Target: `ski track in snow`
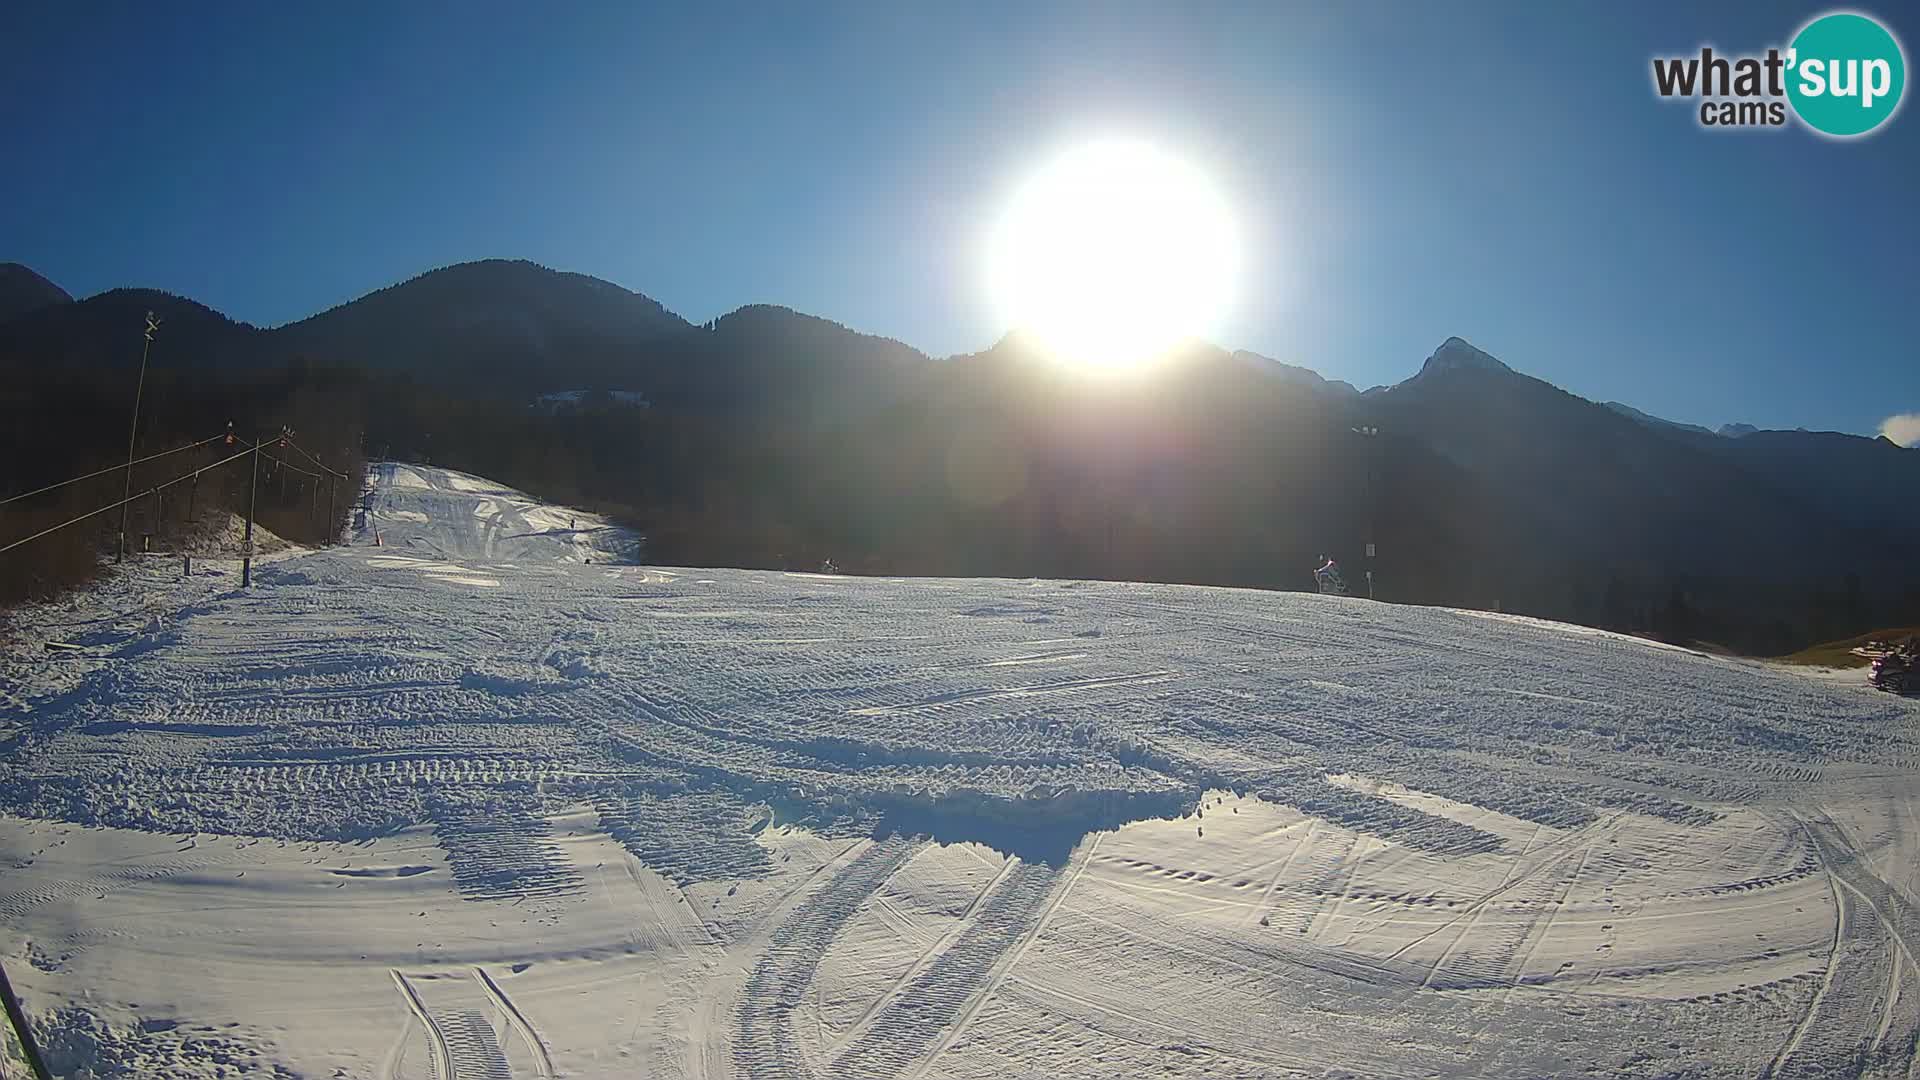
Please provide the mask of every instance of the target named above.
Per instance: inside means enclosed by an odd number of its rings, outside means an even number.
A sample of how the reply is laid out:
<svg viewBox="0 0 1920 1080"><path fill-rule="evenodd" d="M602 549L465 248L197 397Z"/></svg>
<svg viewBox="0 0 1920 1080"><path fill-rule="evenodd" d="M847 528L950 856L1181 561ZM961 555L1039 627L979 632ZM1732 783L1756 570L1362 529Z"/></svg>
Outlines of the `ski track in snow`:
<svg viewBox="0 0 1920 1080"><path fill-rule="evenodd" d="M254 960L334 972L316 1025L361 1017L363 1052L261 1021L261 1046L318 1075L314 1058L385 1077L729 1076L1286 1075L1335 1069L1369 1074L1912 1075L1920 1028L1920 830L1913 827L1920 706L1841 683L1536 620L1309 595L1102 582L884 579L640 566L641 539L602 520L443 468L375 465L347 546L262 559L251 592L217 562L183 582L164 560L141 561L92 593L21 614L21 640L0 651L0 943L31 989L62 1001L108 997L242 1011L263 1003L156 991L153 970ZM129 1005L100 1045L197 1077L225 1066L128 1019L153 1010ZM270 910L341 929L330 946L249 918ZM192 911L211 913L150 939L143 911ZM82 645L50 659L39 640Z"/></svg>

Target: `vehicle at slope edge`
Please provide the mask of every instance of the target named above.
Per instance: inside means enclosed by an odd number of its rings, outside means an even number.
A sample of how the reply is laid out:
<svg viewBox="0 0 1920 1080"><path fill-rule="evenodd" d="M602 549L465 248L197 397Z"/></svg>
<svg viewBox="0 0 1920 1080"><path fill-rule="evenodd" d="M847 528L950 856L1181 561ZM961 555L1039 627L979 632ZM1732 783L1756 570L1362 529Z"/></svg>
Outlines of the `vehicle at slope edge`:
<svg viewBox="0 0 1920 1080"><path fill-rule="evenodd" d="M1876 657L1869 668L1869 683L1875 688L1902 695L1920 695L1920 639L1911 639L1901 647Z"/></svg>

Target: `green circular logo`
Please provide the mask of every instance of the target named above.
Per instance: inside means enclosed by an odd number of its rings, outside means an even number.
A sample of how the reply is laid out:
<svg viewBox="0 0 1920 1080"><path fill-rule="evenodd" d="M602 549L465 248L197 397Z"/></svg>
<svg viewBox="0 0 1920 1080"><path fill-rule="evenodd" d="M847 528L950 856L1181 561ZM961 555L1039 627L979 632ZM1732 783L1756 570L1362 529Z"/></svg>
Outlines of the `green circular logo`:
<svg viewBox="0 0 1920 1080"><path fill-rule="evenodd" d="M1802 29L1792 42L1789 53L1788 96L1797 115L1812 128L1829 136L1848 137L1865 134L1885 122L1898 108L1904 87L1905 66L1903 52L1891 33L1873 19L1855 13L1834 13L1817 18Z"/></svg>

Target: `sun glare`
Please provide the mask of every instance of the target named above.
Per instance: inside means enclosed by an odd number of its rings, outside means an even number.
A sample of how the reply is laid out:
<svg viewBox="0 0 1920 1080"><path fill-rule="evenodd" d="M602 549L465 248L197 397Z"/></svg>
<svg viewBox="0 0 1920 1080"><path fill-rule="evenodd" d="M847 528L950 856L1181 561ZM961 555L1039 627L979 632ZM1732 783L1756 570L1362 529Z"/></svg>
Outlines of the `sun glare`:
<svg viewBox="0 0 1920 1080"><path fill-rule="evenodd" d="M1230 302L1238 255L1236 230L1225 202L1205 175L1188 163L1143 142L1118 140L1085 145L1059 156L1020 187L992 234L989 259L990 288L1001 319L1038 339L1049 352L1064 362L1107 371L1137 367L1187 339L1212 334Z"/></svg>

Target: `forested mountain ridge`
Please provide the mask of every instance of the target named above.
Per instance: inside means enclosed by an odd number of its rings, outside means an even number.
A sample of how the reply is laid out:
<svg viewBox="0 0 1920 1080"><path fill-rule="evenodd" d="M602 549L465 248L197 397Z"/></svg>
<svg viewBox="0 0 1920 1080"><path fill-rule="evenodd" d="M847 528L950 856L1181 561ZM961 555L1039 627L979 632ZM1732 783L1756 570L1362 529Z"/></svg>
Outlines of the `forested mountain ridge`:
<svg viewBox="0 0 1920 1080"><path fill-rule="evenodd" d="M1849 435L1768 431L1731 439L1583 399L1526 375L1458 338L1448 339L1405 382L1360 393L1298 365L1192 344L1140 377L1109 379L1055 366L1016 333L979 353L943 359L789 309L757 304L696 326L641 295L592 278L499 260L439 269L302 321L263 331L169 294L123 289L0 321L0 365L13 372L51 365L120 387L130 380L146 306L164 317L153 363L184 386L259 368L321 374L349 393L369 453L421 457L495 477L544 496L614 509L649 533L653 558L680 563L807 566L829 557L848 569L895 573L1080 576L1302 588L1319 554L1341 557L1360 586L1369 540L1383 599L1496 608L1772 652L1920 611L1920 506L1871 496L1903 484L1920 491L1920 453ZM586 388L633 390L650 404L601 397L561 411L530 407L539 393Z"/></svg>

